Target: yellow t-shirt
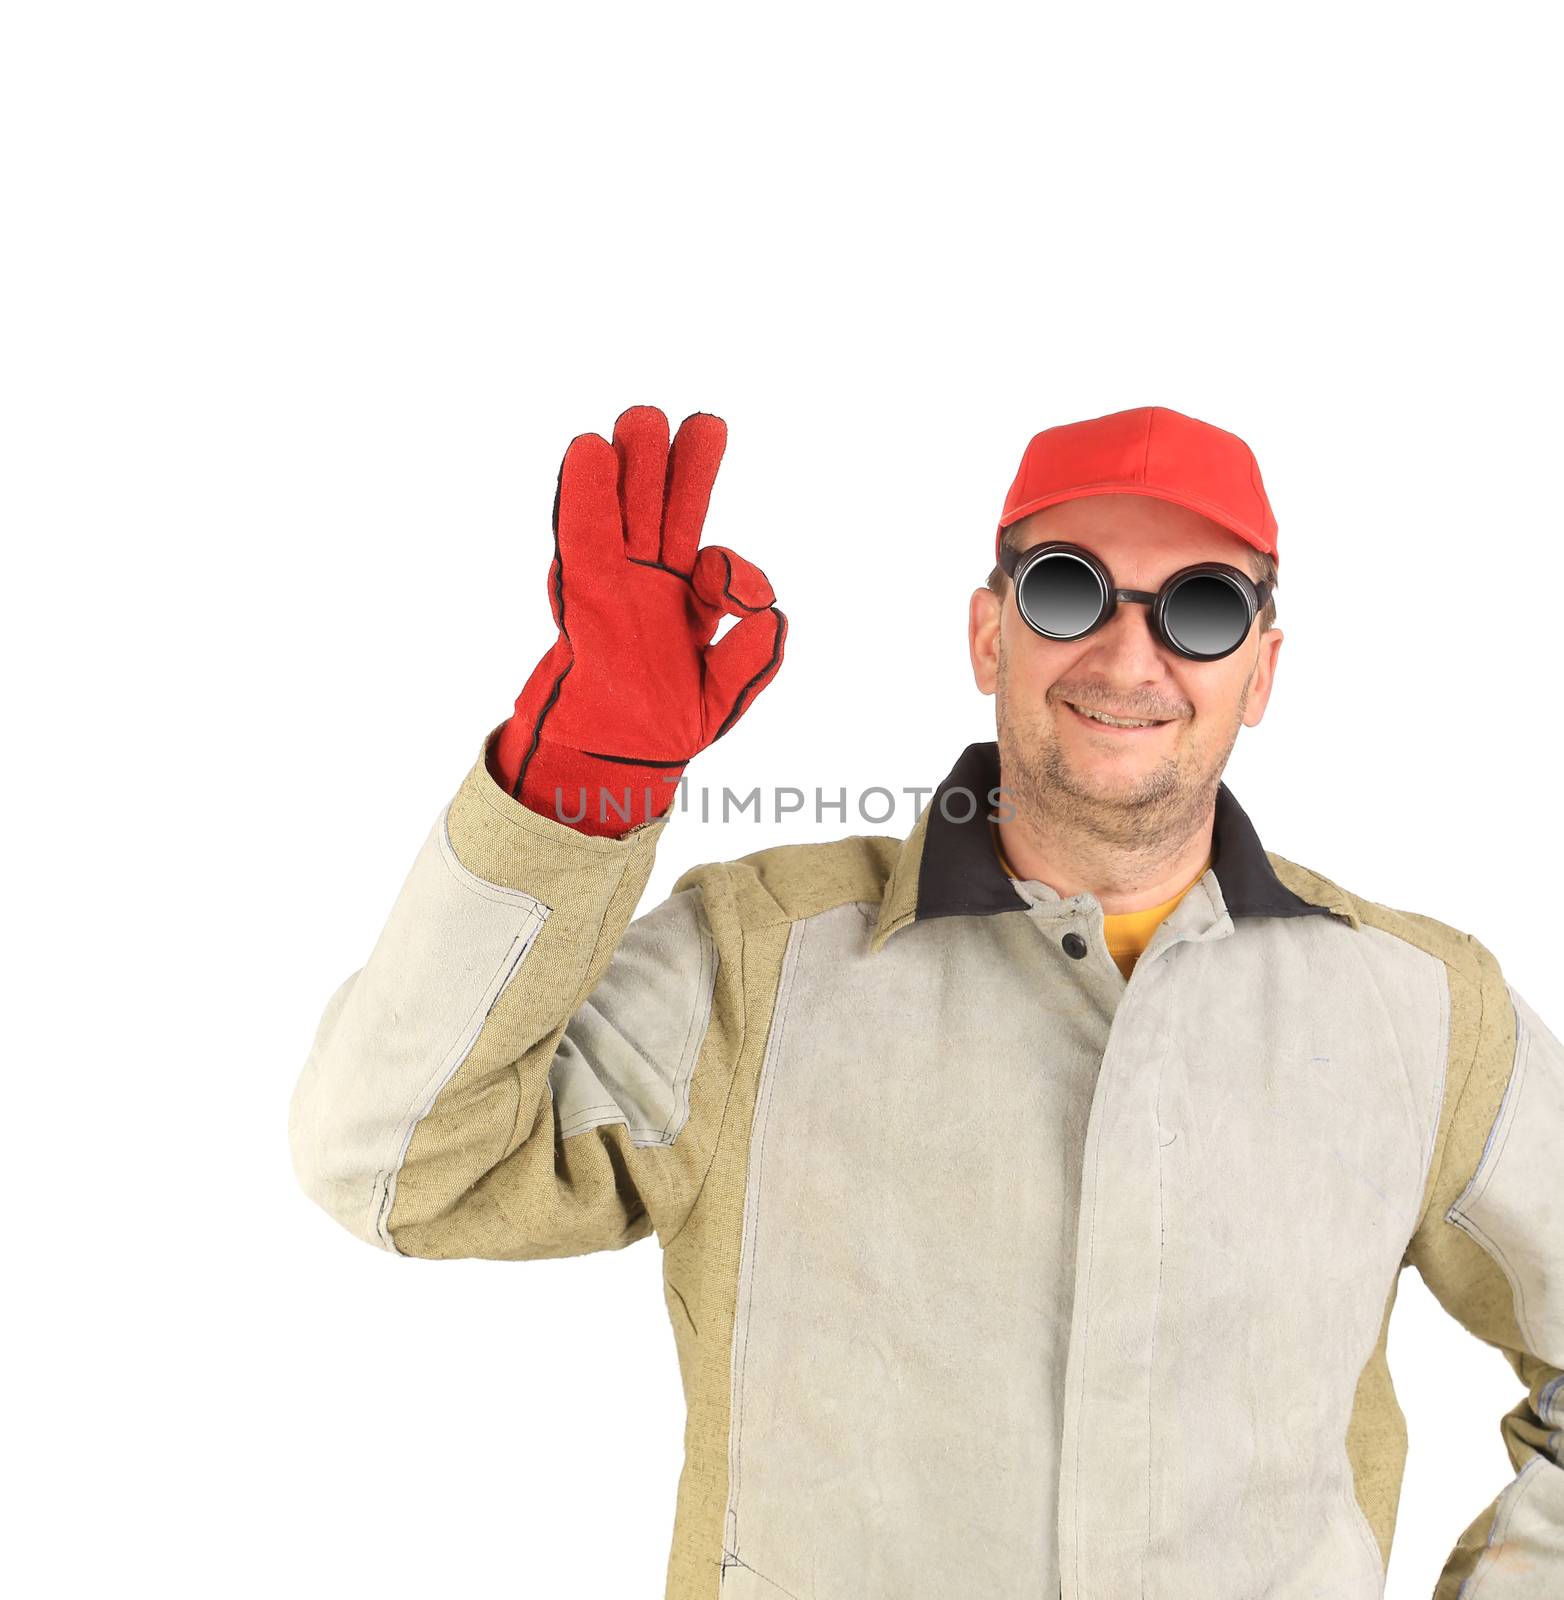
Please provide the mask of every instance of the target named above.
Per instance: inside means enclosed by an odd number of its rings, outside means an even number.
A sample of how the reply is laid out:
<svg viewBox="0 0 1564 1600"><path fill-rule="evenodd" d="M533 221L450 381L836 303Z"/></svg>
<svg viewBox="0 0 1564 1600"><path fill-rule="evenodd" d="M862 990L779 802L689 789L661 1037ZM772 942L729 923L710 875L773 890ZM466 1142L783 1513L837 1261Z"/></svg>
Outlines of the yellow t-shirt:
<svg viewBox="0 0 1564 1600"><path fill-rule="evenodd" d="M1184 889L1159 905L1121 914L1104 915L1105 938L1110 953L1126 979L1130 976L1136 961L1145 948L1157 927L1211 865L1211 856L1208 852L1205 862ZM991 832L998 857L1007 874L1012 877L1019 876L1010 864L1004 853L998 829L991 824Z"/></svg>

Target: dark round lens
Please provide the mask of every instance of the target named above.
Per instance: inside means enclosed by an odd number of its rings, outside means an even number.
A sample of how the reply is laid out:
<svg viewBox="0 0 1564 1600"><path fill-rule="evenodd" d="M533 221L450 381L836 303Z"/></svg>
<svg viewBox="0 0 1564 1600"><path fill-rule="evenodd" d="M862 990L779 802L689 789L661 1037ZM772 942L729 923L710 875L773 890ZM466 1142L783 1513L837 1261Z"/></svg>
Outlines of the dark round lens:
<svg viewBox="0 0 1564 1600"><path fill-rule="evenodd" d="M1182 649L1201 656L1214 657L1231 652L1247 636L1250 620L1245 598L1234 584L1215 574L1197 574L1181 582L1168 597L1162 613L1163 624L1173 642Z"/></svg>
<svg viewBox="0 0 1564 1600"><path fill-rule="evenodd" d="M1060 553L1041 556L1026 569L1018 589L1018 606L1031 626L1047 635L1068 638L1084 633L1096 622L1101 613L1105 597L1102 583L1093 568L1076 556Z"/></svg>

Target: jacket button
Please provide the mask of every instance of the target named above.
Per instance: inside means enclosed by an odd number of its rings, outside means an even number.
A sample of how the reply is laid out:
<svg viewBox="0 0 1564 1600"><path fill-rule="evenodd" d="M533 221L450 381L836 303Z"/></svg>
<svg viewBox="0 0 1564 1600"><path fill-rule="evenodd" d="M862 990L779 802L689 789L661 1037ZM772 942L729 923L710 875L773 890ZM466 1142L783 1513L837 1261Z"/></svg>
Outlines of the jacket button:
<svg viewBox="0 0 1564 1600"><path fill-rule="evenodd" d="M1079 959L1086 955L1088 947L1086 942L1077 932L1071 931L1063 935L1062 946L1065 952L1073 958Z"/></svg>

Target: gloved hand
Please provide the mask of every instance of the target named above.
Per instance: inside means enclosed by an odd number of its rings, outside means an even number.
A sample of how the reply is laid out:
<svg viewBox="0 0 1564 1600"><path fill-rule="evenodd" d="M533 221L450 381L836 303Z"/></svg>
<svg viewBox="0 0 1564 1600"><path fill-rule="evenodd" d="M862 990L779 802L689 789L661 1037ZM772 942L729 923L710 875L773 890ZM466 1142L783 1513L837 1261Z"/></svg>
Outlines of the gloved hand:
<svg viewBox="0 0 1564 1600"><path fill-rule="evenodd" d="M677 782L690 759L731 727L780 668L787 623L761 570L723 546L698 547L709 498L726 442L722 418L699 411L683 420L670 448L667 418L654 406L635 406L616 419L612 445L594 433L573 438L561 464L554 508L555 553L549 571L549 601L560 633L525 685L493 749L495 779L526 806L592 835L618 836L668 810L677 794ZM724 614L741 618L717 643L710 642Z"/></svg>

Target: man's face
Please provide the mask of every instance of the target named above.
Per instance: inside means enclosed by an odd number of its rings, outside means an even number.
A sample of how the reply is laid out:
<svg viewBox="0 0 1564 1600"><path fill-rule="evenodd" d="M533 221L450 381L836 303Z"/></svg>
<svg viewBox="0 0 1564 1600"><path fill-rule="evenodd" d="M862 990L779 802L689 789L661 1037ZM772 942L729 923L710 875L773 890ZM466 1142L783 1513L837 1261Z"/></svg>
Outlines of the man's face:
<svg viewBox="0 0 1564 1600"><path fill-rule="evenodd" d="M1035 814L1060 806L1104 836L1145 844L1161 829L1173 835L1208 807L1241 726L1258 724L1268 700L1282 634L1277 628L1260 635L1256 621L1240 648L1219 661L1190 662L1162 644L1151 629L1149 606L1121 601L1110 621L1082 640L1063 642L1045 639L1024 624L1009 585L1002 601L984 586L970 602L969 641L975 678L981 691L994 694L1003 780L1023 809ZM1155 591L1169 574L1195 562L1219 560L1251 573L1246 541L1202 515L1148 496L1104 493L1048 507L1014 525L1020 549L1058 538L1083 545L1105 563L1116 587ZM1119 729L1088 718L1085 708L1124 718L1156 719L1152 727Z"/></svg>

